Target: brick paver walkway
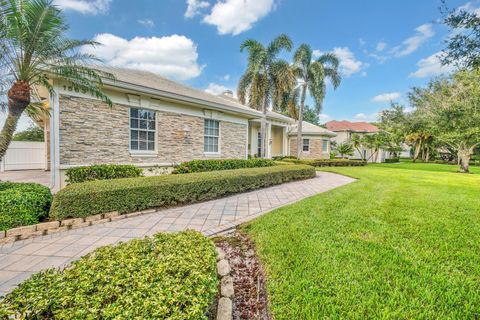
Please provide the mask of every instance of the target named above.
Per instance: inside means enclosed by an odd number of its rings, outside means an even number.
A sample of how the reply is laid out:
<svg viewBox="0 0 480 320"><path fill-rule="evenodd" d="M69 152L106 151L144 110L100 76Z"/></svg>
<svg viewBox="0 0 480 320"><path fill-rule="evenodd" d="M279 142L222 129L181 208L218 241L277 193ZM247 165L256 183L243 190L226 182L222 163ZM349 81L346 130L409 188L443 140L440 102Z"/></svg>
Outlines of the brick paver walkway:
<svg viewBox="0 0 480 320"><path fill-rule="evenodd" d="M32 274L46 268L57 267L62 267L101 246L116 243L134 238L139 238L160 232L177 231L188 229L194 229L210 235L223 231L250 220L273 209L340 186L353 182L355 179L331 173L318 172L316 178L293 182L196 204L162 210L152 213L121 220L34 238L0 246L0 295L3 295Z"/></svg>

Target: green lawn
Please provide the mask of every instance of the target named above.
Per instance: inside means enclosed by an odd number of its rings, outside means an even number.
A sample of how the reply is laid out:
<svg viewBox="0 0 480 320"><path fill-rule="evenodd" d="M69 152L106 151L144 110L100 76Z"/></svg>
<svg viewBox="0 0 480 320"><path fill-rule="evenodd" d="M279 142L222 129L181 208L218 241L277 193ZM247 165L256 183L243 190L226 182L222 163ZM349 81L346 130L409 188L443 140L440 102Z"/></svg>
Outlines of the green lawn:
<svg viewBox="0 0 480 320"><path fill-rule="evenodd" d="M267 273L267 284L272 311L276 319L343 319L347 318L434 319L472 319L480 317L480 175L454 173L455 167L432 164L413 164L403 163L362 167L330 168L326 170L358 178L357 182L274 211L248 224L243 228L254 240Z"/></svg>

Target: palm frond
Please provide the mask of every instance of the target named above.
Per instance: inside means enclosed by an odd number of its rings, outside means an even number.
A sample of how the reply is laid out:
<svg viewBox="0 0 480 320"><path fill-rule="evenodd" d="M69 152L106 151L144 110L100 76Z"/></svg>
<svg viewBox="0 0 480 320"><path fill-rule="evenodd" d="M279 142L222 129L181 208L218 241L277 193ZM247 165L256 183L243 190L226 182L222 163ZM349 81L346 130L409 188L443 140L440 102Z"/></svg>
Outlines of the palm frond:
<svg viewBox="0 0 480 320"><path fill-rule="evenodd" d="M282 34L278 36L268 45L266 52L267 51L269 57L273 58L279 54L281 50L291 51L293 44L292 40L286 35Z"/></svg>

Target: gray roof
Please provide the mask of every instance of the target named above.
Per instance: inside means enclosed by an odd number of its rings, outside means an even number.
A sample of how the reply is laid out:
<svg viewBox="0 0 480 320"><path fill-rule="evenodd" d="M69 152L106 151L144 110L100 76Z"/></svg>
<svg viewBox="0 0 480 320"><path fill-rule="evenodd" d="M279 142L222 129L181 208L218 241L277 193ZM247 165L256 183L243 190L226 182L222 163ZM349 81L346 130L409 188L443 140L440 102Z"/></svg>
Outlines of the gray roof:
<svg viewBox="0 0 480 320"><path fill-rule="evenodd" d="M327 136L331 136L333 137L337 135L333 132L329 130L319 126L310 123L303 120L302 125L302 135L312 135ZM293 135L297 134L298 124L297 122L296 124L292 126L289 132L289 135Z"/></svg>
<svg viewBox="0 0 480 320"><path fill-rule="evenodd" d="M141 89L143 88L151 92L160 96L165 96L181 100L189 101L194 103L205 104L214 107L225 108L231 111L249 115L255 117L261 117L263 113L243 105L237 101L219 96L213 95L197 89L173 81L151 72L138 70L104 66L94 66L96 68L114 75L116 79L114 82L106 80L105 84L116 87L122 87L123 84L129 84L138 87L138 91L146 91Z"/></svg>

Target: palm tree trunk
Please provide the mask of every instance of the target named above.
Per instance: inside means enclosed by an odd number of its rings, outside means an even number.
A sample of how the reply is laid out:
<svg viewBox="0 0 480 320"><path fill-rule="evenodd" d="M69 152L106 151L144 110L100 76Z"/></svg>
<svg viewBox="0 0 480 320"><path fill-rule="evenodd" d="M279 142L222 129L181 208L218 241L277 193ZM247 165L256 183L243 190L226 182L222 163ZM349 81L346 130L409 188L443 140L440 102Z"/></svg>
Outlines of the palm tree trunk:
<svg viewBox="0 0 480 320"><path fill-rule="evenodd" d="M419 155L421 144L422 143L418 142L417 143L415 147L415 151L413 159L413 162L417 162L416 161Z"/></svg>
<svg viewBox="0 0 480 320"><path fill-rule="evenodd" d="M27 82L22 82L16 81L12 86L8 92L8 114L0 135L0 160L4 157L9 146L12 140L13 135L16 129L20 116L30 103L30 87Z"/></svg>
<svg viewBox="0 0 480 320"><path fill-rule="evenodd" d="M302 150L302 134L303 130L302 126L303 122L303 116L304 106L306 95L306 90L307 88L305 83L302 87L301 100L299 113L298 117L297 136L297 158L299 159L301 158Z"/></svg>

